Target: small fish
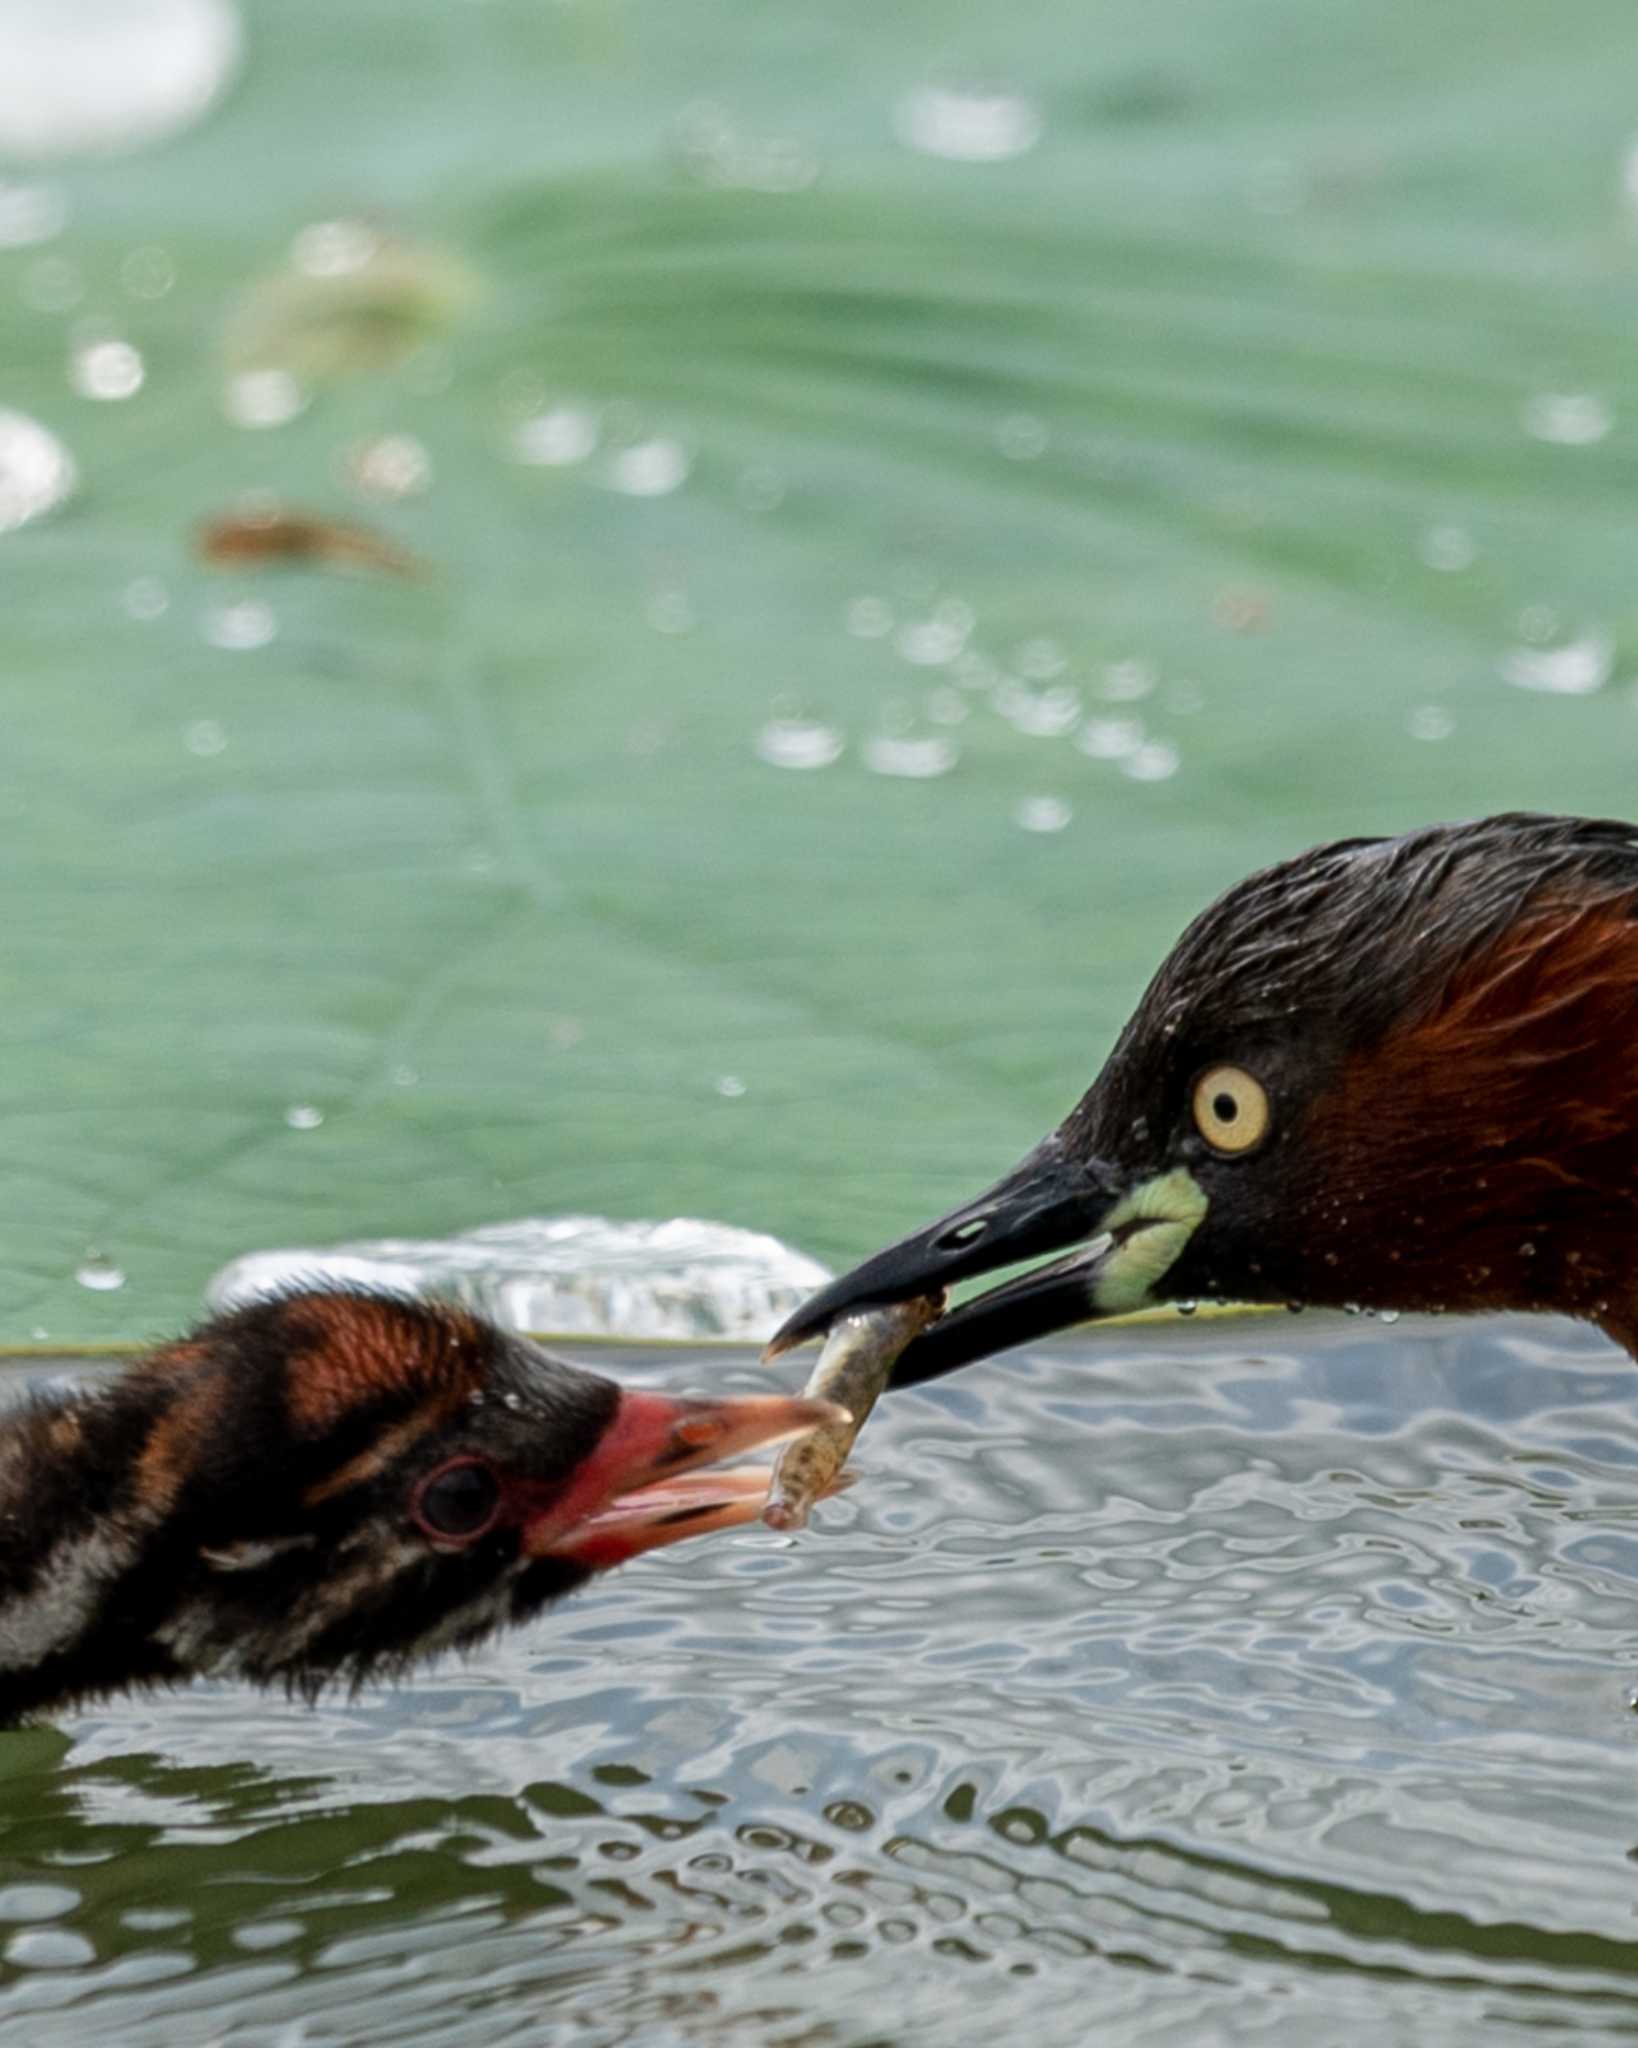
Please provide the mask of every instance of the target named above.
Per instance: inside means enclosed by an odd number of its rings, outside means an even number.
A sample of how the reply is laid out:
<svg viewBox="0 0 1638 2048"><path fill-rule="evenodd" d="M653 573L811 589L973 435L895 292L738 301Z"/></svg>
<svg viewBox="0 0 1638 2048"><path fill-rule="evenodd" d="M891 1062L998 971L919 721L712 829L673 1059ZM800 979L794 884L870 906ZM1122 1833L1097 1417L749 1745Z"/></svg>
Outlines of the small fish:
<svg viewBox="0 0 1638 2048"><path fill-rule="evenodd" d="M785 1446L775 1464L763 1521L781 1532L804 1528L815 1500L836 1489L836 1481L857 1437L904 1348L943 1311L943 1292L841 1317L831 1328L805 1392L835 1402L848 1412L845 1421L822 1425Z"/></svg>
<svg viewBox="0 0 1638 2048"><path fill-rule="evenodd" d="M217 515L202 522L196 530L195 548L202 561L232 567L302 564L362 572L378 572L422 581L432 573L425 560L365 527L281 506L257 504L252 508Z"/></svg>

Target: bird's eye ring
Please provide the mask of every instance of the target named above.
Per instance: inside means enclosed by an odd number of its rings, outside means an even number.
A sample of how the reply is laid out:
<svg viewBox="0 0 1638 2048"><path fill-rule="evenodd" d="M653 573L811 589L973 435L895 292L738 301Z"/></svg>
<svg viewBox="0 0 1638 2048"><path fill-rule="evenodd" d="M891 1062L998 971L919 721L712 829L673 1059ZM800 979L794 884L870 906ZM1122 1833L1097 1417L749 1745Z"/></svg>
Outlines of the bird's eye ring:
<svg viewBox="0 0 1638 2048"><path fill-rule="evenodd" d="M1271 1124L1271 1107L1264 1086L1245 1069L1225 1064L1210 1068L1196 1080L1191 1101L1196 1128L1214 1150L1230 1155L1247 1153L1261 1143Z"/></svg>
<svg viewBox="0 0 1638 2048"><path fill-rule="evenodd" d="M414 1498L414 1516L424 1533L440 1542L469 1543L487 1532L495 1523L501 1504L501 1486L493 1469L481 1459L466 1456L446 1463L422 1482Z"/></svg>

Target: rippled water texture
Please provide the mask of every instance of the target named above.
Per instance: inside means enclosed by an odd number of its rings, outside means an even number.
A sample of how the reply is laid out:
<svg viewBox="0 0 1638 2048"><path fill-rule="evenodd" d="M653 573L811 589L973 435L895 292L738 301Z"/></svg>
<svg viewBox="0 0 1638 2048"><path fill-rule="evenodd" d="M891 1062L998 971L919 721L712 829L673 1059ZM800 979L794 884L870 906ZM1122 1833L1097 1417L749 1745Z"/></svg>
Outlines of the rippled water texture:
<svg viewBox="0 0 1638 2048"><path fill-rule="evenodd" d="M1638 1378L1601 1340L1555 1324L1373 1326L1305 1319L1148 1327L1040 1349L884 1403L865 1440L862 1482L800 1541L756 1532L647 1560L466 1668L313 1712L215 1688L4 1738L4 2043L438 2043L737 2044L789 2048L1002 2038L1040 2044L1283 2041L1629 2038L1638 2019L1638 1722L1626 1702L1638 1655ZM757 1384L747 1353L650 1351L619 1356L630 1377L676 1384Z"/></svg>

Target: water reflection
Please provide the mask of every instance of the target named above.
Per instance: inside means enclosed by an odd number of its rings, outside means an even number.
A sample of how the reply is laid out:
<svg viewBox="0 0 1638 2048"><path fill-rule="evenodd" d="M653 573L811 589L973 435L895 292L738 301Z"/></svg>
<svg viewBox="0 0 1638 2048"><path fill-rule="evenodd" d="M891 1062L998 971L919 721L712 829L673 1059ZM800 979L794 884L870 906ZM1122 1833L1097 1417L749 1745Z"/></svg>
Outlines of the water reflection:
<svg viewBox="0 0 1638 2048"><path fill-rule="evenodd" d="M972 2039L980 2025L1079 2048L1095 2010L1100 2042L1335 2038L1359 2025L1430 2043L1512 2031L1624 2036L1638 2013L1632 1615L1638 1580L1638 1427L1631 1367L1594 1337L1548 1324L1343 1326L1196 1322L1053 1346L885 1403L865 1440L864 1479L799 1543L753 1534L642 1564L468 1667L310 1713L219 1688L126 1705L3 1742L0 2042L238 2040L448 2041L731 2042L762 2048ZM632 1354L634 1376L766 1384L746 1353Z"/></svg>

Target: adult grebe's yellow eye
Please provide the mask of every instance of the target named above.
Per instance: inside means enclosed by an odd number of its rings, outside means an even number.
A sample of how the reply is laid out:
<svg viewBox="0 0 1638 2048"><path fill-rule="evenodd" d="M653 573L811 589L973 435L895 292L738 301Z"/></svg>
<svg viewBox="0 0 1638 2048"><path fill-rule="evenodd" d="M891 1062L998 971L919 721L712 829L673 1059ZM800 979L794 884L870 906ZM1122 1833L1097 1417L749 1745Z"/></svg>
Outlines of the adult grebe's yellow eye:
<svg viewBox="0 0 1638 2048"><path fill-rule="evenodd" d="M1260 1143L1270 1127L1271 1113L1268 1097L1261 1083L1244 1069L1226 1064L1209 1069L1196 1081L1192 1098L1193 1115L1199 1132L1214 1149L1225 1154L1245 1153Z"/></svg>

